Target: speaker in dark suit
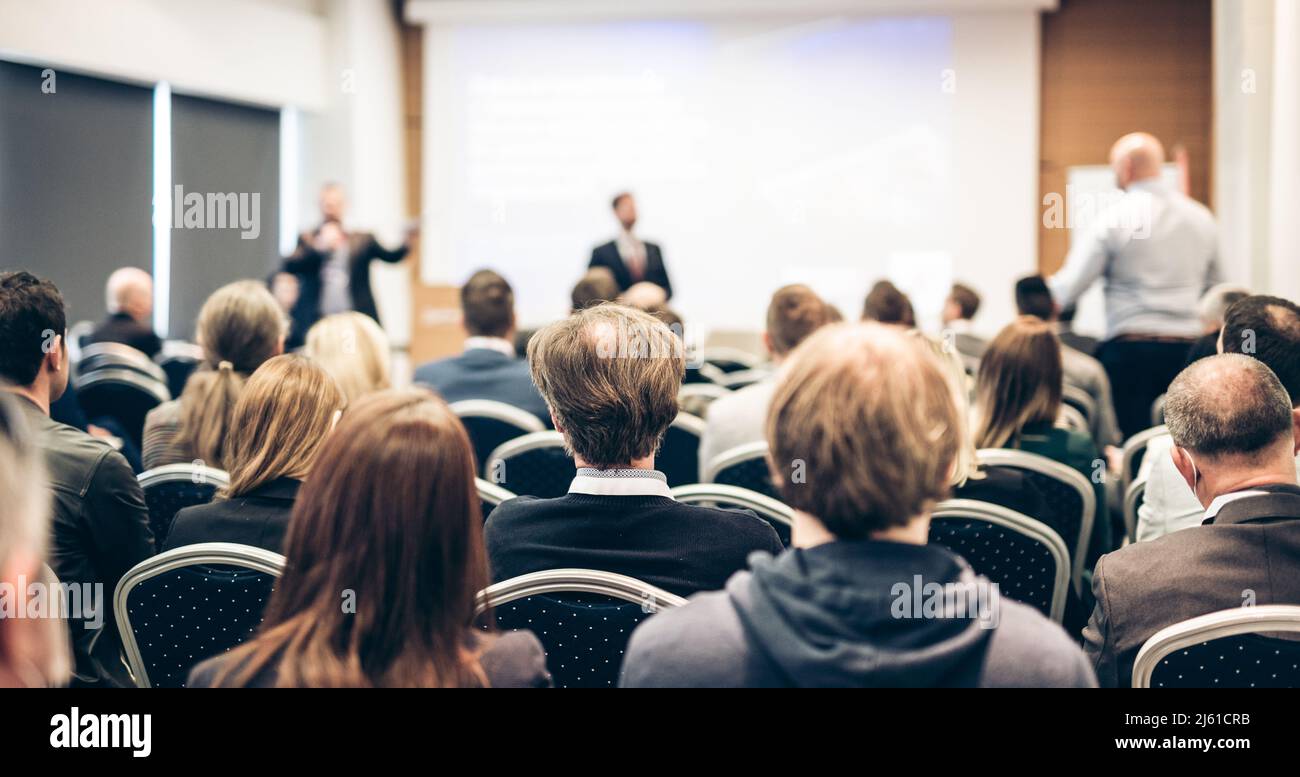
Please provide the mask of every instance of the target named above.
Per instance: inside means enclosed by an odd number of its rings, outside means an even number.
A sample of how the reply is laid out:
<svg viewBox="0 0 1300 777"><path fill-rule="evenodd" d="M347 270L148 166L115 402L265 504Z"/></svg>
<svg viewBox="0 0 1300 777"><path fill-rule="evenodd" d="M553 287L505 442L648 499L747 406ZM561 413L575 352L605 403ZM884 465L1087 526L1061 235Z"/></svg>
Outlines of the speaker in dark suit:
<svg viewBox="0 0 1300 777"><path fill-rule="evenodd" d="M635 200L630 193L621 193L614 198L612 206L621 226L619 237L593 249L589 268L603 267L609 269L622 292L641 282L649 282L664 289L665 299L672 297L672 286L663 260L661 248L656 244L641 240L633 232L637 218Z"/></svg>

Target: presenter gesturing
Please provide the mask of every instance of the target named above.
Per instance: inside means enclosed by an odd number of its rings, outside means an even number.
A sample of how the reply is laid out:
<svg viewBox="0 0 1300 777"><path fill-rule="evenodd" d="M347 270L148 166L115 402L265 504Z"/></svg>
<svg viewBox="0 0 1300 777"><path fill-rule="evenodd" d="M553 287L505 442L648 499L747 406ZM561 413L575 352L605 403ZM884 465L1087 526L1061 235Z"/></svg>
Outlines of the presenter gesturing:
<svg viewBox="0 0 1300 777"><path fill-rule="evenodd" d="M589 267L605 267L612 272L625 301L639 307L648 307L665 301L672 297L672 288L659 245L641 240L634 232L637 216L636 204L632 194L625 192L617 195L612 202L613 211L620 224L620 232L616 238L593 249Z"/></svg>

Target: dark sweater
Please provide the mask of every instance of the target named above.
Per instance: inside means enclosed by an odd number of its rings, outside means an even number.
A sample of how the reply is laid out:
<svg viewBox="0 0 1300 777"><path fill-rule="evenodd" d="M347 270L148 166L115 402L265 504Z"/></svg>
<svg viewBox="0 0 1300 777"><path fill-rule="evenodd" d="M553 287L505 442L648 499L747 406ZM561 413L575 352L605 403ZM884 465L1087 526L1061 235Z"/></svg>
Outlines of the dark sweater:
<svg viewBox="0 0 1300 777"><path fill-rule="evenodd" d="M565 568L584 568L623 574L683 596L697 592L721 589L730 575L746 566L746 557L754 551L781 552L782 544L773 528L750 511L709 508L682 504L664 496L602 496L572 493L552 500L521 496L495 507L485 526L487 550L495 582L537 571Z"/></svg>
<svg viewBox="0 0 1300 777"><path fill-rule="evenodd" d="M283 540L291 515L294 502L301 482L290 478L277 478L237 497L215 500L211 503L183 508L177 513L166 537L163 551L187 545L211 542L227 542L259 547L277 553L283 553Z"/></svg>

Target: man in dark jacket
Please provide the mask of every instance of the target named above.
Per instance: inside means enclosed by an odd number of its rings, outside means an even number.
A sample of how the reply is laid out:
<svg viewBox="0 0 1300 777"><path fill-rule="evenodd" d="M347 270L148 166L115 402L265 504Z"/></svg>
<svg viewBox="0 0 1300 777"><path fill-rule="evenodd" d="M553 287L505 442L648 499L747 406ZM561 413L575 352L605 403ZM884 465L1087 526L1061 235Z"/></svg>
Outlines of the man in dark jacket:
<svg viewBox="0 0 1300 777"><path fill-rule="evenodd" d="M153 306L153 278L144 270L134 267L124 267L113 272L109 277L106 290L106 305L109 316L91 333L90 342L112 342L126 345L140 351L150 358L156 357L162 347L162 342L151 326Z"/></svg>
<svg viewBox="0 0 1300 777"><path fill-rule="evenodd" d="M930 505L943 498L962 440L956 405L941 367L922 345L894 327L871 323L821 328L790 355L772 401L768 423L772 468L786 503L796 509L791 549L776 557L754 553L748 570L734 575L722 591L693 596L685 606L649 617L633 634L624 660L623 686L792 687L958 686L1096 686L1083 654L1061 628L1027 606L1001 598L996 587L947 550L927 544ZM881 455L882 441L888 441L888 455Z"/></svg>
<svg viewBox="0 0 1300 777"><path fill-rule="evenodd" d="M120 658L120 645L111 602L116 584L129 569L155 552L142 491L127 461L107 443L49 418L50 403L62 395L67 385L69 368L65 344L66 320L62 296L53 284L21 271L0 274L0 377L11 384L8 389L18 396L45 458L53 500L52 510L53 530L48 562L62 583L89 586L90 598L83 597L82 611L69 618L76 661L75 683L93 685L131 685Z"/></svg>
<svg viewBox="0 0 1300 777"><path fill-rule="evenodd" d="M394 264L406 257L415 230L408 232L406 243L394 250L385 249L371 233L347 230L343 224L346 202L342 186L330 182L322 188L320 199L322 222L316 229L302 234L293 253L284 260L281 271L296 278L298 283L296 299L290 312L292 327L289 344L300 343L312 325L324 315L355 310L378 320L378 313L370 282L370 266L375 259Z"/></svg>
<svg viewBox="0 0 1300 777"><path fill-rule="evenodd" d="M593 249L588 268L604 267L611 272L620 292L628 293L628 304L643 309L665 302L672 297L672 287L660 248L657 244L641 240L634 231L638 216L634 196L624 191L613 198L612 209L620 224L620 232L616 238Z"/></svg>
<svg viewBox="0 0 1300 777"><path fill-rule="evenodd" d="M1300 449L1300 409L1292 410L1290 397L1274 372L1263 361L1240 354L1224 354L1195 361L1174 379L1166 396L1166 420L1174 446L1170 454L1177 469L1206 512L1202 523L1100 557L1092 581L1098 604L1084 633L1085 645L1103 686L1129 686L1138 650L1160 629L1200 615L1253 604L1300 604L1300 488L1297 484L1295 456Z"/></svg>

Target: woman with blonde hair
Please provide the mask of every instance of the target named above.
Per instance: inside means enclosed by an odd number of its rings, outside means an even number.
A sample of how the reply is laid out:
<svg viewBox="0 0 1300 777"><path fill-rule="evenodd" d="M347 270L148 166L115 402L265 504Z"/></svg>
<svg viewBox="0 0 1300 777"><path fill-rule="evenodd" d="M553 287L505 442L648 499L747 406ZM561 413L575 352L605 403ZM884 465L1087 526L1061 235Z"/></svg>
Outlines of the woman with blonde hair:
<svg viewBox="0 0 1300 777"><path fill-rule="evenodd" d="M1010 448L1040 455L1064 464L1078 471L1094 485L1097 508L1086 567L1090 569L1097 556L1113 549L1104 482L1097 483L1093 473L1104 469L1105 462L1092 439L1086 434L1056 427L1062 401L1063 371L1060 345L1051 324L1032 316L1022 316L1004 328L990 344L981 359L976 382L976 412L975 443L979 448Z"/></svg>
<svg viewBox="0 0 1300 777"><path fill-rule="evenodd" d="M258 634L237 648L201 663L189 674L188 687L533 687L549 685L543 649L532 632L491 633L481 630L476 598L489 579L474 473L474 456L466 431L447 404L426 389L412 388L372 393L350 408L323 446L318 462L305 482L285 539L286 568L270 599Z"/></svg>
<svg viewBox="0 0 1300 777"><path fill-rule="evenodd" d="M165 539L164 550L202 542L230 542L255 546L279 552L301 482L307 475L346 402L338 383L323 367L300 355L281 355L266 361L247 381L232 414L230 438L225 452L231 482L212 503L179 510Z"/></svg>
<svg viewBox="0 0 1300 777"><path fill-rule="evenodd" d="M352 311L324 317L311 327L306 337L305 354L316 360L338 380L348 401L352 402L366 394L391 387L390 343L384 331L375 320L362 313Z"/></svg>
<svg viewBox="0 0 1300 777"><path fill-rule="evenodd" d="M204 362L188 380L180 398L163 404L151 411L146 418L143 439L143 467L150 469L163 465L198 460L210 467L225 469L224 452L231 429L231 416L247 376L269 359L283 352L288 323L285 314L262 282L244 279L221 287L210 296L201 308L197 321L197 339L205 354Z"/></svg>

